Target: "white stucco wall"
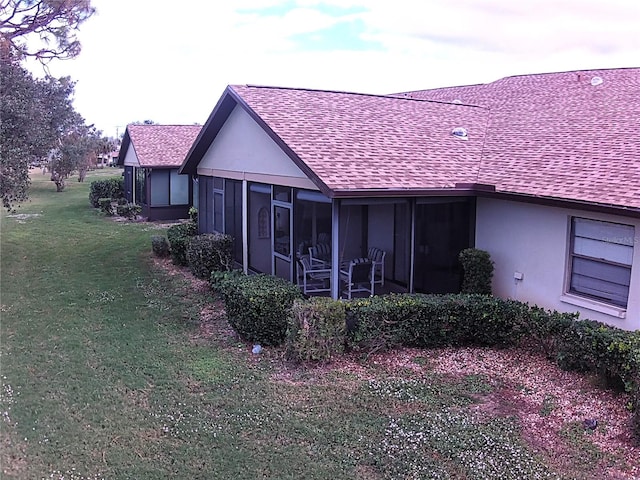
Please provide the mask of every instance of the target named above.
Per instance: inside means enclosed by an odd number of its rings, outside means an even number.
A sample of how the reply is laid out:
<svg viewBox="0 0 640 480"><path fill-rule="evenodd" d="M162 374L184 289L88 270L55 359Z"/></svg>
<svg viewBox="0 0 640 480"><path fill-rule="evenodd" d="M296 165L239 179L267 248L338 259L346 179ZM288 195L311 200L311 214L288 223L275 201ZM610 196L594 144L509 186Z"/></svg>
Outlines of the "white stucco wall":
<svg viewBox="0 0 640 480"><path fill-rule="evenodd" d="M495 264L493 291L498 296L520 300L546 308L564 312L580 312L580 317L599 321L628 330L640 329L640 220L632 218L492 199L479 198L477 204L476 247L489 252ZM626 224L635 226L635 240L629 299L626 311L608 307L603 304L566 294L566 276L568 261L567 257L569 246L569 228L571 216ZM514 277L516 271L524 276L518 282Z"/></svg>
<svg viewBox="0 0 640 480"><path fill-rule="evenodd" d="M135 150L132 143L130 143L127 149L127 151L125 155L124 164L126 166L130 166L139 167L140 165L139 161L135 152Z"/></svg>
<svg viewBox="0 0 640 480"><path fill-rule="evenodd" d="M198 166L198 174L207 174L207 170L211 170L259 174L272 176L289 177L307 180L306 176L298 167L251 117L241 108L241 107L236 106L228 118Z"/></svg>

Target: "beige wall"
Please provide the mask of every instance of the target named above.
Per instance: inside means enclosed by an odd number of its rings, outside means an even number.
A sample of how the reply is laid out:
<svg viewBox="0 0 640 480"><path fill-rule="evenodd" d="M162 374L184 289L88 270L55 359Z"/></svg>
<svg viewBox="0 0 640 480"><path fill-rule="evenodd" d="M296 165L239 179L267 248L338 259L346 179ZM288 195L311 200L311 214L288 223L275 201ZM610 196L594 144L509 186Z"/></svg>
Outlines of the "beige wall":
<svg viewBox="0 0 640 480"><path fill-rule="evenodd" d="M125 157L124 161L124 165L126 166L130 166L139 167L140 165L139 161L135 152L135 150L132 143L129 143Z"/></svg>
<svg viewBox="0 0 640 480"><path fill-rule="evenodd" d="M211 169L220 172L239 172L244 174L243 178L258 181L266 181L260 176L281 177L303 180L305 188L314 188L307 185L308 180L306 176L298 167L251 117L241 107L236 106L228 118L198 166L198 173L207 175Z"/></svg>
<svg viewBox="0 0 640 480"><path fill-rule="evenodd" d="M640 329L640 220L631 218L492 199L479 198L477 204L476 247L488 251L495 263L493 286L494 293L502 297L515 299L562 312L580 312L580 317L600 321L626 330ZM629 301L626 311L567 294L565 286L566 279L569 227L569 220L571 216L635 225L635 241ZM522 280L515 280L516 271L522 274Z"/></svg>

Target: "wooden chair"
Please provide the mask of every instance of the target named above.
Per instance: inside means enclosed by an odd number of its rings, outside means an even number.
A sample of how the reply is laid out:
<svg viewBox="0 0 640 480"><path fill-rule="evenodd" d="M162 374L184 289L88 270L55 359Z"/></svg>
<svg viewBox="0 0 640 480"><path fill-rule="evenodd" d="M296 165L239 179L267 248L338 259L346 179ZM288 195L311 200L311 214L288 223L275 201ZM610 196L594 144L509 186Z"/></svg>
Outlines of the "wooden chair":
<svg viewBox="0 0 640 480"><path fill-rule="evenodd" d="M345 268L340 270L340 277L345 283L345 287L342 293L347 295L347 299L351 299L353 293L362 292L369 293L369 297L374 295L374 270L373 263L368 259L351 260Z"/></svg>
<svg viewBox="0 0 640 480"><path fill-rule="evenodd" d="M368 257L374 265L374 283L384 285L385 277L385 263L386 251L380 249L376 247L372 247L368 249Z"/></svg>
<svg viewBox="0 0 640 480"><path fill-rule="evenodd" d="M331 268L319 268L311 264L309 257L305 255L297 258L298 272L298 283L305 295L312 293L330 292L331 290L330 286L331 272Z"/></svg>

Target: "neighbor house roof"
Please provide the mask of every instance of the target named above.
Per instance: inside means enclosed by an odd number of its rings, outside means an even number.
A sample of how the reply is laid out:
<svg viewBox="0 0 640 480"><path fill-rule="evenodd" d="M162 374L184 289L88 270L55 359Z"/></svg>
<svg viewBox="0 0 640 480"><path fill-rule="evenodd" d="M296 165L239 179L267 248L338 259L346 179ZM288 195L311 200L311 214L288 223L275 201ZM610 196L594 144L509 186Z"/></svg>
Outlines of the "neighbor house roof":
<svg viewBox="0 0 640 480"><path fill-rule="evenodd" d="M331 197L347 197L357 195L418 195L455 193L460 190L479 187L499 194L640 211L640 143L634 131L640 120L640 68L630 68L515 76L485 84L409 92L385 96L298 89L232 85L226 89L184 162L182 170L192 173L233 108L238 104L248 112L325 194ZM464 141L450 135L454 127L465 127L469 139Z"/></svg>
<svg viewBox="0 0 640 480"><path fill-rule="evenodd" d="M118 158L118 165L123 165L127 150L131 146L134 150L141 167L147 168L156 167L179 167L185 159L186 155L201 129L201 125L160 125L132 124L127 126L123 139Z"/></svg>

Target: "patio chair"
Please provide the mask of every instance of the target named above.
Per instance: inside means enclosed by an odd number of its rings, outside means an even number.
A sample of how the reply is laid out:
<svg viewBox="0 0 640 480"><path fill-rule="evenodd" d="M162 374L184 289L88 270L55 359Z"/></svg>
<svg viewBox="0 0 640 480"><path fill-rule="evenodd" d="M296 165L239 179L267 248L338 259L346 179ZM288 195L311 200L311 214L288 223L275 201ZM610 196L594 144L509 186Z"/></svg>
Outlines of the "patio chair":
<svg viewBox="0 0 640 480"><path fill-rule="evenodd" d="M322 243L314 246L309 247L309 256L310 264L315 268L324 268L329 264L331 256L331 244Z"/></svg>
<svg viewBox="0 0 640 480"><path fill-rule="evenodd" d="M340 270L340 277L345 283L345 287L342 293L347 295L347 299L351 299L353 293L364 292L369 293L369 297L374 295L374 270L373 263L368 259L351 260L345 268Z"/></svg>
<svg viewBox="0 0 640 480"><path fill-rule="evenodd" d="M305 255L297 258L298 272L298 284L302 289L303 293L306 295L313 293L330 292L331 290L330 286L331 272L331 268L320 268L313 266L310 262L309 256Z"/></svg>
<svg viewBox="0 0 640 480"><path fill-rule="evenodd" d="M385 276L385 261L386 251L383 250L376 247L372 247L368 249L368 257L372 262L374 266L374 283L384 286Z"/></svg>

